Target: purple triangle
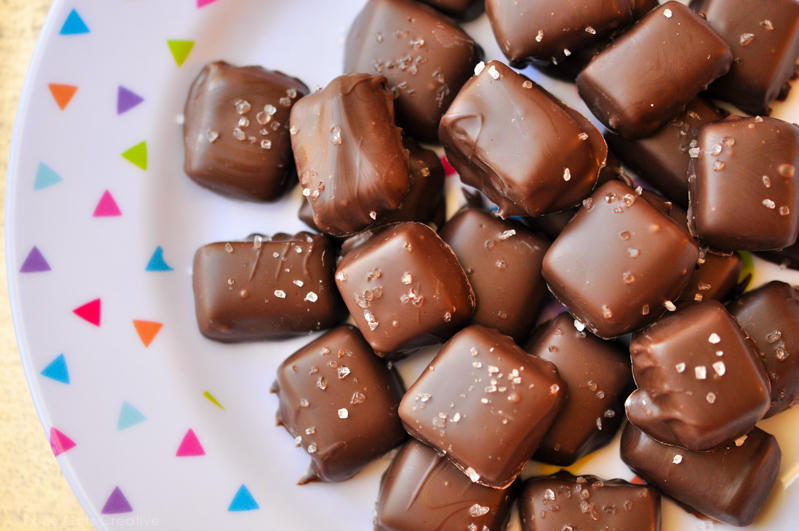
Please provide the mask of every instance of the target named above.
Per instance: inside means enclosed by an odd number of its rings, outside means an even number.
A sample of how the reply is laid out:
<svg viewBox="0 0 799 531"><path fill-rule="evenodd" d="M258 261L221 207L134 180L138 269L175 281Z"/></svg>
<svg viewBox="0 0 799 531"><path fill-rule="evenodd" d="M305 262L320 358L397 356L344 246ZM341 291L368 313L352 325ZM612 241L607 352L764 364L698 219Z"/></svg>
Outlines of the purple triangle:
<svg viewBox="0 0 799 531"><path fill-rule="evenodd" d="M133 511L131 506L119 488L120 487L116 487L107 500L101 512L103 514L115 514L131 512Z"/></svg>
<svg viewBox="0 0 799 531"><path fill-rule="evenodd" d="M50 271L51 268L37 247L34 246L25 260L20 270L21 273L29 273Z"/></svg>
<svg viewBox="0 0 799 531"><path fill-rule="evenodd" d="M143 98L122 86L119 86L118 93L117 111L118 115L122 114L128 111L143 102Z"/></svg>

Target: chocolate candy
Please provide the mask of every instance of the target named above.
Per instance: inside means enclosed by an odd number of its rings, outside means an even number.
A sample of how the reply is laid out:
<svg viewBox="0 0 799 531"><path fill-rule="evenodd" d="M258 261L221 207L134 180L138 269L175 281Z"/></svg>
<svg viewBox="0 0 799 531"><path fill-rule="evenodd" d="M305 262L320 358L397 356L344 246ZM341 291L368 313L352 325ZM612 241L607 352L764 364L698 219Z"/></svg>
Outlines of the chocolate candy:
<svg viewBox="0 0 799 531"><path fill-rule="evenodd" d="M579 331L575 328L573 318L567 313L562 313L552 320L541 325L523 348L528 352L552 363L557 367L559 376L568 384L569 392L563 407L545 436L534 456L536 460L560 466L569 466L586 455L606 445L614 436L624 416L623 404L633 387L629 355L626 348L615 342L604 341L585 331Z"/></svg>
<svg viewBox="0 0 799 531"><path fill-rule="evenodd" d="M727 300L728 296L737 285L743 266L743 260L739 254L735 253L729 256L718 255L707 251L700 260L689 281L688 285L679 297L680 301L698 301L714 299L723 302Z"/></svg>
<svg viewBox="0 0 799 531"><path fill-rule="evenodd" d="M481 190L499 207L499 215L504 218L517 215L536 216L575 206L592 191L607 156L607 147L598 130L583 116L563 104L530 80L497 61L491 61L465 85L442 120L439 135L449 161L458 172L464 182Z"/></svg>
<svg viewBox="0 0 799 531"><path fill-rule="evenodd" d="M396 413L404 391L399 375L375 355L356 328L349 326L342 326L327 333L290 356L279 367L271 392L277 393L280 404L276 419L311 457L309 468L299 485L314 481L333 482L343 481L352 477L371 461L403 442L407 436Z"/></svg>
<svg viewBox="0 0 799 531"><path fill-rule="evenodd" d="M419 0L454 18L465 21L473 20L483 13L485 9L485 4L484 0Z"/></svg>
<svg viewBox="0 0 799 531"><path fill-rule="evenodd" d="M799 4L792 0L761 0L755 3L748 0L692 0L690 7L704 17L713 28L718 31L730 47L735 58L728 74L718 79L709 88L710 94L730 102L746 112L756 114L764 112L769 103L779 97L787 83L794 73L796 62L799 57Z"/></svg>
<svg viewBox="0 0 799 531"><path fill-rule="evenodd" d="M730 311L744 331L755 341L763 357L762 359L771 383L771 407L764 417L770 417L799 403L799 296L795 288L783 282L773 281L758 289L745 294L738 300L729 306Z"/></svg>
<svg viewBox="0 0 799 531"><path fill-rule="evenodd" d="M799 189L794 171L799 164L799 127L771 118L729 116L726 120L705 125L699 132L696 158L691 159L689 174L690 200L689 224L692 231L705 244L718 251L729 252L736 250L768 250L786 247L795 244L799 231Z"/></svg>
<svg viewBox="0 0 799 531"><path fill-rule="evenodd" d="M541 274L541 264L549 245L548 241L534 234L517 222L500 220L493 214L474 209L465 209L456 214L443 228L440 233L441 238L452 248L466 272L476 297L476 309L471 322L496 329L520 342L528 336L534 325L546 292L545 283Z"/></svg>
<svg viewBox="0 0 799 531"><path fill-rule="evenodd" d="M469 321L474 311L475 297L466 275L453 252L432 229L420 223L406 222L385 228L363 244L344 256L336 273L336 283L357 325L373 349L381 356L397 359L404 357L411 350L445 341Z"/></svg>
<svg viewBox="0 0 799 531"><path fill-rule="evenodd" d="M781 269L789 268L795 270L799 269L799 243L795 243L794 245L778 250L759 252L753 253L758 256L773 263L780 265Z"/></svg>
<svg viewBox="0 0 799 531"><path fill-rule="evenodd" d="M431 8L413 0L370 0L354 21L347 38L344 60L344 70L348 73L358 72L386 76L389 86L396 96L395 105L397 123L407 134L423 142L437 143L439 122L462 86L471 77L474 66L482 59L482 50L454 21Z"/></svg>
<svg viewBox="0 0 799 531"><path fill-rule="evenodd" d="M514 489L493 489L473 483L445 457L421 443L412 439L404 445L382 478L376 509L375 530L380 531L460 530L503 531L509 518Z"/></svg>
<svg viewBox="0 0 799 531"><path fill-rule="evenodd" d="M695 452L657 442L629 423L624 429L621 441L621 458L632 470L664 494L716 520L738 526L749 526L764 503L778 476L781 458L779 445L773 436L757 428L742 436L731 445L711 452Z"/></svg>
<svg viewBox="0 0 799 531"><path fill-rule="evenodd" d="M542 359L529 355L516 345L511 338L479 325L472 325L461 331L445 344L428 367L408 391L400 404L399 415L411 435L443 453L475 483L498 488L509 486L528 462L562 405L567 393L567 384L560 378L554 365Z"/></svg>
<svg viewBox="0 0 799 531"><path fill-rule="evenodd" d="M729 46L704 20L680 3L670 1L653 10L628 31L615 40L587 66L577 78L577 87L580 95L597 118L608 128L629 139L641 138L651 135L662 125L676 116L700 92L706 89L708 84L728 71L733 58Z"/></svg>
<svg viewBox="0 0 799 531"><path fill-rule="evenodd" d="M683 208L688 208L688 167L690 160L689 150L697 145L697 136L701 127L705 124L725 118L723 113L700 96L688 103L684 111L671 121L664 125L651 136L636 140L628 140L611 132L605 133L605 140L612 151L633 171L664 194L672 201Z"/></svg>
<svg viewBox="0 0 799 531"><path fill-rule="evenodd" d="M565 470L547 478L532 478L525 482L519 501L522 531L555 531L574 530L661 531L661 496L652 486L632 484L620 479L605 480L592 475L574 476Z"/></svg>
<svg viewBox="0 0 799 531"><path fill-rule="evenodd" d="M193 269L193 285L197 320L201 333L210 339L228 343L248 341L284 339L335 326L347 318L347 311L334 284L335 252L332 241L326 236L301 232L293 236L280 233L271 238L256 236L249 241L223 242L208 244L195 253Z"/></svg>
<svg viewBox="0 0 799 531"><path fill-rule="evenodd" d="M290 111L298 99L308 94L308 88L299 80L276 71L270 71L258 66L236 67L221 60L205 66L191 87L185 108L184 138L185 152L184 169L187 175L200 185L226 196L253 201L275 201L295 182L294 163L288 129Z"/></svg>
<svg viewBox="0 0 799 531"><path fill-rule="evenodd" d="M756 346L743 332L732 317L718 301L711 300L688 305L661 319L635 336L630 345L634 377L638 387L625 403L629 421L658 441L696 451L706 451L729 444L752 429L770 407L770 386Z"/></svg>
<svg viewBox="0 0 799 531"><path fill-rule="evenodd" d="M339 76L324 89L302 99L291 111L291 140L303 193L311 202L314 212L314 223L324 232L337 236L343 236L362 230L384 213L398 208L409 188L409 167L408 156L402 145L400 130L394 125L393 95L386 85L386 78L359 74Z"/></svg>
<svg viewBox="0 0 799 531"><path fill-rule="evenodd" d="M544 259L543 274L551 291L583 325L602 338L616 337L644 327L662 315L687 285L699 254L698 247L684 228L620 181L610 181L595 191L551 246Z"/></svg>
<svg viewBox="0 0 799 531"><path fill-rule="evenodd" d="M509 61L516 66L523 66L529 57L556 62L569 57L573 52L585 47L607 35L628 25L633 19L632 0L486 0L486 11L498 44Z"/></svg>

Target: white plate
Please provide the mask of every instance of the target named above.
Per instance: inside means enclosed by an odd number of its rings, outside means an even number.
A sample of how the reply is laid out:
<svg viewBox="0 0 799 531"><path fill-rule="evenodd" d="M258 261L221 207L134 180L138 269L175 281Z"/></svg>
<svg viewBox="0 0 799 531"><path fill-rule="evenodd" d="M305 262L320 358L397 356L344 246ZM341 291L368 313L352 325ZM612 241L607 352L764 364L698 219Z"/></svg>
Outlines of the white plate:
<svg viewBox="0 0 799 531"><path fill-rule="evenodd" d="M154 524L167 529L203 529L370 530L379 479L388 461L377 461L352 480L340 484L295 486L309 459L274 422L277 400L267 393L279 362L309 340L229 346L202 339L194 318L190 270L194 250L208 242L240 238L254 232L293 232L304 229L296 215L300 199L298 192L279 204L267 206L226 200L194 185L183 173L180 117L189 85L207 61L223 59L235 64L259 64L302 78L309 86L324 85L341 72L344 36L364 0L116 0L57 0L44 26L23 93L13 139L7 186L7 259L12 309L25 372L44 428L54 442L63 471L96 528ZM754 530L792 529L799 514L799 490L791 486L799 464L798 408L761 424L778 437L783 451L782 479ZM618 441L571 470L630 479L633 474L619 461ZM701 528L710 526L666 502L664 506L664 531ZM484 17L465 26L493 58L502 58ZM799 274L756 261L756 285L774 277L798 283ZM530 74L586 115L573 86ZM432 350L400 365L409 384L431 357ZM170 51L169 39L196 43L180 67ZM146 171L120 155L146 141ZM162 324L148 347L138 333L134 320ZM797 93L787 104L776 104L778 117L799 118ZM189 429L200 444L186 447L204 455L176 456ZM100 326L92 325L94 304L78 315L72 311L99 298ZM136 105L118 114L120 86L131 93L121 99ZM149 271L148 264L165 269L156 252L160 248L168 271ZM78 87L70 100L69 89L49 88L50 83ZM60 354L67 368L69 383L65 383Z"/></svg>

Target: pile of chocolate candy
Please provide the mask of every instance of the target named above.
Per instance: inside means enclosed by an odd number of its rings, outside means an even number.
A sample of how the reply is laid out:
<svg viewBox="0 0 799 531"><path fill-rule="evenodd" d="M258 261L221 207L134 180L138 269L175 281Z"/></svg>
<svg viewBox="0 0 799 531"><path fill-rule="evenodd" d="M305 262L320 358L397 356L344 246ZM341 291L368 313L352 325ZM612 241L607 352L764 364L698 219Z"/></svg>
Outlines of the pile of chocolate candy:
<svg viewBox="0 0 799 531"><path fill-rule="evenodd" d="M786 97L799 53L799 3L795 0L695 0L690 4L638 0L369 0L348 31L343 74L312 94L302 82L279 72L218 62L207 65L191 88L185 112L185 171L196 182L226 196L253 201L278 201L298 179L305 197L300 215L314 233L255 235L241 241L213 243L196 251L193 274L197 318L202 335L220 342L274 340L332 329L284 360L272 389L280 397L278 420L312 459L302 482L348 480L374 459L403 444L384 477L378 497L374 527L384 531L503 530L517 497L524 531L659 530L661 493L721 522L750 525L777 479L781 453L775 438L754 424L799 402L799 296L793 287L777 281L743 295L741 249L790 265L799 227L799 127L768 116L770 101ZM508 63L572 80L591 111L609 130L604 136L588 119L501 61L483 62L483 51L455 21L477 17L484 9ZM626 417L620 457L646 484L568 474L517 480L530 459L565 467L609 443ZM413 140L441 144L460 177L499 208L493 213L477 195L450 220L445 220L443 163ZM392 364L423 347L443 343L441 351L407 391ZM535 328L548 289L569 311ZM756 116L729 116L698 95L703 91ZM632 183L613 154L665 197Z"/></svg>

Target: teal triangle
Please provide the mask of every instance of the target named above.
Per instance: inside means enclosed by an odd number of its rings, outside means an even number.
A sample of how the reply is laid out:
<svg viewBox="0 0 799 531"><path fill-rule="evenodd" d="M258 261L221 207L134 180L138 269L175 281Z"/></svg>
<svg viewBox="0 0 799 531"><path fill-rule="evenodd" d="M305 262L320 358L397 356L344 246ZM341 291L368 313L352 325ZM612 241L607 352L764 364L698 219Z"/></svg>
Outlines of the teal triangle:
<svg viewBox="0 0 799 531"><path fill-rule="evenodd" d="M72 9L60 31L60 35L69 35L89 33L89 29L84 22L75 9Z"/></svg>
<svg viewBox="0 0 799 531"><path fill-rule="evenodd" d="M146 271L173 271L173 268L168 265L165 261L163 257L163 250L161 246L158 246L156 250L155 250L146 267Z"/></svg>
<svg viewBox="0 0 799 531"><path fill-rule="evenodd" d="M42 375L51 379L57 381L67 384L71 383L70 382L68 371L64 355L61 354L53 360L41 373Z"/></svg>
<svg viewBox="0 0 799 531"><path fill-rule="evenodd" d="M124 400L120 413L118 421L117 429L120 430L127 428L146 420L146 417L134 407Z"/></svg>
<svg viewBox="0 0 799 531"><path fill-rule="evenodd" d="M62 181L63 179L51 168L45 164L40 162L37 171L34 184L34 190L38 190L49 187Z"/></svg>
<svg viewBox="0 0 799 531"><path fill-rule="evenodd" d="M242 511L247 511L259 509L259 506L250 493L246 486L242 484L232 501L227 511L235 512Z"/></svg>

